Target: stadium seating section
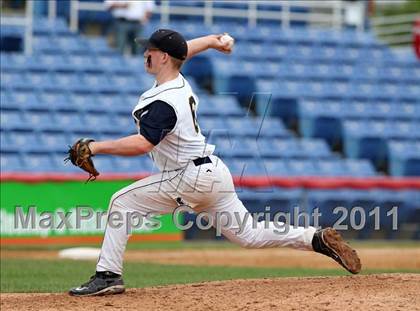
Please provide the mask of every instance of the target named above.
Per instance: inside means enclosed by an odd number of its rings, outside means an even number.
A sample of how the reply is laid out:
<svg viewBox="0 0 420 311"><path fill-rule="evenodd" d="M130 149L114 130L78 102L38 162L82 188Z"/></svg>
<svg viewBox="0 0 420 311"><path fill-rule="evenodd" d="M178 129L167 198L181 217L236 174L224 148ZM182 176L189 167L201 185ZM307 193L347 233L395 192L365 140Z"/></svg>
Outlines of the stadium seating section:
<svg viewBox="0 0 420 311"><path fill-rule="evenodd" d="M169 25L182 33L189 39L203 34L229 32L236 40L235 52L229 56L211 51L186 64L184 71L200 98L199 123L209 142L217 145L216 153L224 159L234 175L259 176L380 176L385 174L376 169L386 163L388 173L393 176L420 176L420 62L413 57L398 58L389 48L379 43L371 34L345 30L339 31L298 27L286 30L267 23L254 29L225 19L208 28L192 17L187 21L175 20ZM53 25L43 19L37 19L34 26L34 53L31 57L20 53L1 53L1 172L79 172L72 165L62 165L67 145L79 137L110 138L131 134L136 130L130 114L140 94L151 86L153 80L143 72L143 57L123 57L110 48L104 38L91 38L70 32L66 22L58 18ZM400 204L402 222L418 222L420 196L418 191L395 192L382 190L309 191L303 196L302 189L267 191L260 194L245 188L238 193L251 211L256 211L266 204L283 208L301 204L308 212L317 206L331 216L331 206L379 205L390 206ZM100 157L94 159L100 172L150 172L155 169L148 158ZM2 36L22 36L22 30L2 25ZM146 27L146 36L161 24L155 20ZM252 98L258 117L252 116L247 106ZM342 153L332 151L338 144L342 144ZM331 224L332 218L326 217L323 224ZM210 82L212 93L204 88Z"/></svg>

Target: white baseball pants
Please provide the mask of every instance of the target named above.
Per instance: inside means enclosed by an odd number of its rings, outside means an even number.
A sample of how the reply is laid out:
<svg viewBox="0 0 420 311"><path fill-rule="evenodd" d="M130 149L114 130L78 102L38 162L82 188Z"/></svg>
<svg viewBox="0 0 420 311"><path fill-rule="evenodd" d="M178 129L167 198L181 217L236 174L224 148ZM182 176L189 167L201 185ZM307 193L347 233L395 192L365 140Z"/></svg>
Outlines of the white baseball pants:
<svg viewBox="0 0 420 311"><path fill-rule="evenodd" d="M156 174L138 181L120 190L112 196L109 206L108 213L119 211L123 218L124 225L118 228L107 225L100 255L97 265L97 271L111 271L118 274L122 274L123 255L129 235L126 228L128 213L138 212L145 216L151 213L160 215L171 213L179 206L180 199L195 211L204 211L215 218L217 214L222 215L220 229L222 234L231 241L243 247L252 248L289 247L304 250L312 250L311 241L316 230L313 226L308 228L291 226L286 229L281 230L271 222L267 223L261 222L253 223L251 216L239 199L235 191L231 174L225 164L217 156L210 156L212 163L208 163L197 166L192 162L184 169ZM227 215L231 216L229 221Z"/></svg>

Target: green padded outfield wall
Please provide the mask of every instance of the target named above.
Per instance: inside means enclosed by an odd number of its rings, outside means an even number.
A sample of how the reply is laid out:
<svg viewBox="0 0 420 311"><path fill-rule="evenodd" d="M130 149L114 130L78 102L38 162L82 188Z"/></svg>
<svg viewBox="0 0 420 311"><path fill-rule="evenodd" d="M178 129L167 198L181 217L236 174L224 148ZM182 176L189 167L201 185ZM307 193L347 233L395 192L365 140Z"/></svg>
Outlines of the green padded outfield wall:
<svg viewBox="0 0 420 311"><path fill-rule="evenodd" d="M107 211L109 200L113 193L133 182L117 180L115 181L98 181L86 183L78 181L54 182L29 183L17 182L1 182L1 237L33 236L61 236L84 235L102 235L105 227L106 215L98 222L97 218L101 217L99 213ZM133 230L133 233L150 234L161 233L179 233L180 231L172 221L172 215L156 216L156 221L152 221L154 226L143 226ZM16 217L16 207L21 207L23 217L27 217L30 206L36 207L35 228L23 229L20 215ZM50 217L44 212L51 212L57 215L56 211L67 212L72 212L68 219L70 224L73 228L56 229L61 220L58 216ZM94 212L94 216L88 221L84 220L80 222L80 229L76 229L76 210L77 206L83 215L86 215L89 208ZM53 228L43 228L52 223L54 218ZM14 225L17 217L18 220L18 228ZM40 220L44 219L41 227ZM31 220L28 225L32 227Z"/></svg>

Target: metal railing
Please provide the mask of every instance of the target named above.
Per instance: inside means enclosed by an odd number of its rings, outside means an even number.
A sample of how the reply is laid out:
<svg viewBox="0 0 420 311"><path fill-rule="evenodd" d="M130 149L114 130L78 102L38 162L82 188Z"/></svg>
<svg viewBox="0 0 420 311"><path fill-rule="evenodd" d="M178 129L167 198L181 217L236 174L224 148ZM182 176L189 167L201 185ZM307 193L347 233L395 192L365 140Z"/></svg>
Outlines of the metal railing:
<svg viewBox="0 0 420 311"><path fill-rule="evenodd" d="M25 14L21 16L1 16L0 20L0 24L3 25L20 26L25 27L24 40L24 53L28 55L32 54L33 29L33 1L26 1L25 10Z"/></svg>
<svg viewBox="0 0 420 311"><path fill-rule="evenodd" d="M254 0L244 1L218 1L218 3L242 4L247 8L221 8L214 5L215 1L203 1L203 6L199 7L194 7L182 5L178 2L171 2L167 0L162 0L160 5L155 7L154 12L160 14L161 24L169 24L171 17L178 15L197 16L202 16L206 25L212 25L215 17L232 17L241 18L247 21L249 26L256 26L260 20L269 20L281 22L283 28L289 28L292 22L309 22L312 26L321 25L327 25L341 30L345 22L343 13L344 7L342 0L320 1L287 0L267 1ZM81 2L78 0L72 0L70 8L70 27L72 31L78 31L79 15L79 11L105 11L105 7L102 3L94 2ZM278 7L279 11L267 10L260 8L264 5L268 5L272 7ZM293 12L292 8L301 8L308 9L308 12ZM356 28L363 31L363 23Z"/></svg>
<svg viewBox="0 0 420 311"><path fill-rule="evenodd" d="M28 55L32 54L33 48L33 32L34 10L34 1L30 0L26 0L25 3L25 14L23 15L15 16L1 15L0 24L5 25L18 26L25 27L24 36L24 53ZM53 22L57 16L57 0L48 0L48 18L50 22Z"/></svg>
<svg viewBox="0 0 420 311"><path fill-rule="evenodd" d="M420 18L420 14L406 14L402 15L387 16L379 17L375 17L371 19L371 24L374 32L380 40L390 45L397 45L408 44L412 43L413 37L413 27L414 21L418 18Z"/></svg>
<svg viewBox="0 0 420 311"><path fill-rule="evenodd" d="M173 16L202 16L206 25L212 25L216 17L234 17L246 20L249 26L256 26L259 21L266 20L278 21L282 27L288 29L293 22L306 22L313 26L326 25L340 30L345 24L344 12L345 6L342 0L322 1L287 0L267 1L254 0L244 1L223 1L223 3L242 4L246 8L222 8L214 5L215 1L204 1L201 7L186 6L179 3L166 0L162 0L160 5L155 7L155 13L160 14L161 24L168 24ZM414 19L419 18L420 14L407 14L392 16L371 18L370 22L374 31L379 38L390 45L407 44L412 42L412 30ZM33 1L27 0L25 8L25 14L21 16L1 16L1 25L15 25L25 27L24 44L24 50L26 54L32 54L33 20ZM78 31L79 17L79 11L106 11L102 2L81 2L77 0L71 0L70 11L70 29L74 32ZM48 19L51 21L55 19L57 14L57 0L48 0ZM295 8L307 9L307 12L293 12ZM264 9L263 5L268 5L273 8L279 9L271 10ZM357 30L364 30L364 25L357 25Z"/></svg>

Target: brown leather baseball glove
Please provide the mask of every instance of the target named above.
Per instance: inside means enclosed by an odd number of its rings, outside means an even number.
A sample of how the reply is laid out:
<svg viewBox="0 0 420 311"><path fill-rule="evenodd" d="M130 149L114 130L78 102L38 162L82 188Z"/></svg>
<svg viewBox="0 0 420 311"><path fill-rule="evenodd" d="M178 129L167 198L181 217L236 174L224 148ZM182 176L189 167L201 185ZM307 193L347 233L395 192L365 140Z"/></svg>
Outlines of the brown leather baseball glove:
<svg viewBox="0 0 420 311"><path fill-rule="evenodd" d="M89 143L95 141L91 139L83 138L77 141L68 151L68 156L65 160L65 162L70 160L72 164L79 167L83 170L89 173L89 177L86 181L94 181L99 174L99 173L96 169L92 160L93 156L89 147Z"/></svg>

